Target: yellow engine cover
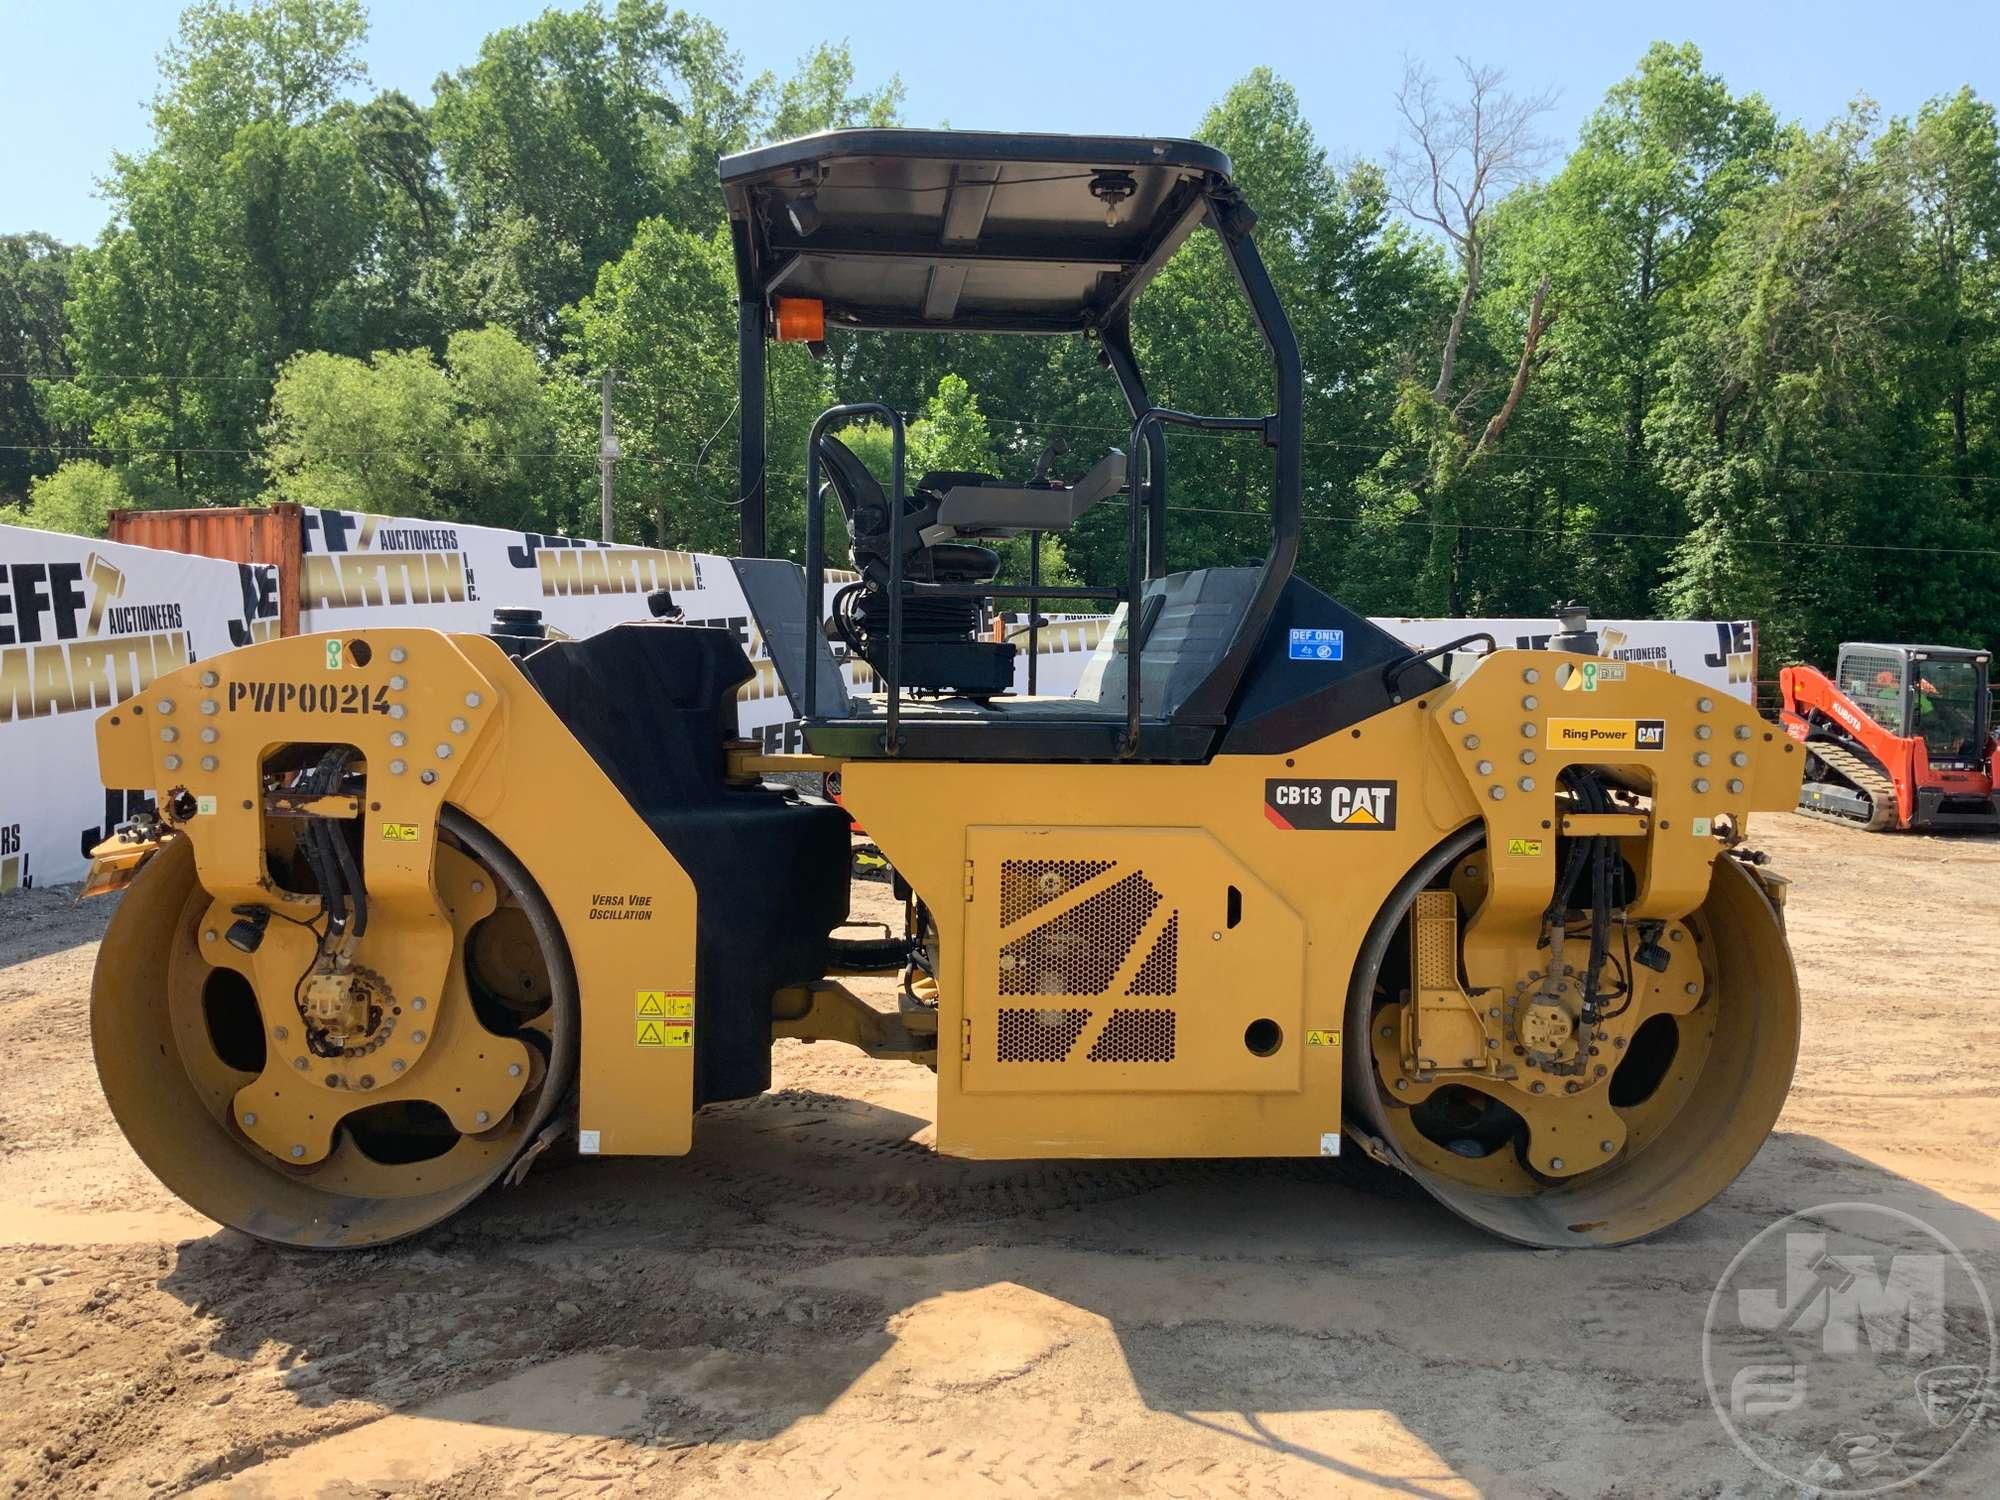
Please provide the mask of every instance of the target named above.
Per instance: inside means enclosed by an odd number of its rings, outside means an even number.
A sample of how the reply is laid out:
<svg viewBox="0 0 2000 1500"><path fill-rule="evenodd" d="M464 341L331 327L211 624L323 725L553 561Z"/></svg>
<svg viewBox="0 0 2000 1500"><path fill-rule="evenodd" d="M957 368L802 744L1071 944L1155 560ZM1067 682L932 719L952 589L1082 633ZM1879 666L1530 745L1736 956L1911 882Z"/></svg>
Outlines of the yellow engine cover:
<svg viewBox="0 0 2000 1500"><path fill-rule="evenodd" d="M965 950L962 1087L971 1092L1290 1092L1301 1087L1301 1037L1303 1026L1304 934L1298 913L1204 830L1196 828L972 827L966 832L972 890Z"/></svg>

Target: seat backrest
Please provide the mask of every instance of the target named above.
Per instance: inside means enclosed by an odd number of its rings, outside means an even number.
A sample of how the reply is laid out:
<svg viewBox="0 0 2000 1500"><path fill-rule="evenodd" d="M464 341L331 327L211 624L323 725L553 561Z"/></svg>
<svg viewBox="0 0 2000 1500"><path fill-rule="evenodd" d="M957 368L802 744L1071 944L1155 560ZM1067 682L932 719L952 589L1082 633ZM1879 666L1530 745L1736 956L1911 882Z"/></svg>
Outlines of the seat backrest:
<svg viewBox="0 0 2000 1500"><path fill-rule="evenodd" d="M1147 718L1171 718L1218 665L1235 635L1255 591L1261 570L1256 567L1227 567L1172 574L1148 583L1142 602L1141 712ZM1072 698L1093 703L1102 710L1123 713L1126 705L1125 631L1107 632L1086 665Z"/></svg>
<svg viewBox="0 0 2000 1500"><path fill-rule="evenodd" d="M885 534L889 531L889 504L879 482L855 453L838 439L828 434L818 438L818 453L847 521L852 538Z"/></svg>

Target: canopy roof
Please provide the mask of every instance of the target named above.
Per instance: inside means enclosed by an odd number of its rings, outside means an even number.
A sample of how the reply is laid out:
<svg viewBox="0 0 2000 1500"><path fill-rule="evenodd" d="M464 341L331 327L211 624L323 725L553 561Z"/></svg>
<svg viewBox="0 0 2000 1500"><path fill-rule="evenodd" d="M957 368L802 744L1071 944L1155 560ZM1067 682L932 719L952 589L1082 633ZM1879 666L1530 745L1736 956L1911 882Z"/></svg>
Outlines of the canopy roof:
<svg viewBox="0 0 2000 1500"><path fill-rule="evenodd" d="M1188 140L896 129L854 129L824 133L724 157L719 171L734 235L740 296L749 303L790 296L822 300L828 326L933 331L1074 332L1102 325L1118 315L1201 221L1211 195L1232 194L1229 159L1212 147Z"/></svg>

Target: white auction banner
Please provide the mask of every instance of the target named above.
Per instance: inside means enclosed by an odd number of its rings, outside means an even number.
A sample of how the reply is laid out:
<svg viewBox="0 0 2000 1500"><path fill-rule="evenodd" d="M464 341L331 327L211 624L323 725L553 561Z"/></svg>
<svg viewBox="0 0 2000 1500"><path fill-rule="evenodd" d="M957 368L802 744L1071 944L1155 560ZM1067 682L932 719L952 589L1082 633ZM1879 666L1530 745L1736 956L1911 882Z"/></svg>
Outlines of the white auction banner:
<svg viewBox="0 0 2000 1500"><path fill-rule="evenodd" d="M1617 620L1592 621L1603 658L1655 666L1754 703L1756 675L1756 637L1753 622ZM1038 633L1036 693L1052 697L1073 692L1112 615L1046 616ZM1416 648L1435 647L1479 631L1491 634L1501 648L1544 649L1557 628L1553 620L1528 618L1461 619L1396 617L1372 619L1372 623ZM1015 691L1027 692L1025 665L1030 636L1023 618L1009 617L1005 636L1020 648ZM1454 653L1453 672L1461 677L1485 650L1483 644Z"/></svg>
<svg viewBox="0 0 2000 1500"><path fill-rule="evenodd" d="M87 870L89 849L151 800L152 789L104 790L98 776L94 725L99 714L138 693L158 677L197 659L275 633L278 618L277 569L0 524L0 890L78 880Z"/></svg>
<svg viewBox="0 0 2000 1500"><path fill-rule="evenodd" d="M646 595L665 588L688 624L727 628L737 636L757 672L738 692L739 732L775 752L801 749L799 730L729 559L711 554L625 546L556 535L434 521L383 517L334 509L304 508L300 568L300 628L303 634L391 624L484 634L490 629L495 608L537 608L551 638L581 638L623 622L650 619ZM843 646L834 644L850 692L870 691L874 676L865 663L846 660ZM829 570L826 579L827 595L858 575Z"/></svg>

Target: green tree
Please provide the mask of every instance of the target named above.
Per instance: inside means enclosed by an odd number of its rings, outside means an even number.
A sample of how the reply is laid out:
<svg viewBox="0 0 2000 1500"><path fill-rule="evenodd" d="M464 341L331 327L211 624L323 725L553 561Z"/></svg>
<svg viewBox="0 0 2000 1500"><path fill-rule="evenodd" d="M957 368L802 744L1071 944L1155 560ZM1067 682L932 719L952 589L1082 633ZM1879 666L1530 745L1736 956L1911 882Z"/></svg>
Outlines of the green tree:
<svg viewBox="0 0 2000 1500"><path fill-rule="evenodd" d="M696 233L658 218L642 223L628 251L599 272L596 290L573 310L567 326L578 370L616 369L621 384L616 394L617 427L623 452L617 476L618 535L661 545L734 552L737 532L735 301L732 265L726 232ZM597 430L597 392L579 380L567 427L580 438ZM799 360L773 349L772 377L792 390Z"/></svg>
<svg viewBox="0 0 2000 1500"><path fill-rule="evenodd" d="M1995 517L1978 492L1978 478L1996 473L1996 374L1996 315L2000 315L2000 150L1994 107L1966 89L1924 105L1914 122L1892 120L1877 150L1886 167L1901 176L1912 214L1911 276L1916 296L1911 393L1930 454L1941 447L1958 503L1976 516Z"/></svg>
<svg viewBox="0 0 2000 1500"><path fill-rule="evenodd" d="M699 106L696 123L727 138L734 124L726 83L735 66L715 26L652 0L620 0L611 11L593 0L573 11L548 10L534 20L494 32L483 41L477 62L436 80L433 125L445 172L464 221L454 270L461 317L505 324L530 341L553 347L559 342L558 314L592 290L599 268L623 254L641 221L669 211L676 164L683 175L695 166L674 150L692 98Z"/></svg>
<svg viewBox="0 0 2000 1500"><path fill-rule="evenodd" d="M1847 622L1865 620L1892 571L1847 547L1943 540L1930 517L1876 477L1896 450L1896 342L1913 314L1904 261L1912 224L1901 185L1871 152L1876 119L1865 104L1821 132L1788 131L1775 181L1751 193L1728 215L1702 295L1704 314L1669 341L1671 364L1650 424L1667 482L1682 499L1690 523L1662 595L1674 613L1758 617L1777 656L1825 656Z"/></svg>
<svg viewBox="0 0 2000 1500"><path fill-rule="evenodd" d="M24 497L30 478L53 470L60 460L60 448L83 435L59 422L49 400L50 387L41 382L63 380L74 371L66 346L68 282L73 250L45 234L31 233L0 236L0 435L0 443L11 445L0 449L0 497Z"/></svg>
<svg viewBox="0 0 2000 1500"><path fill-rule="evenodd" d="M1411 234L1391 224L1388 188L1379 170L1366 165L1337 169L1315 137L1293 87L1261 67L1240 80L1201 121L1197 134L1227 152L1257 218L1255 241L1291 318L1304 365L1306 526L1298 565L1302 575L1349 597L1381 593L1374 569L1352 567L1355 485L1386 441L1397 371L1442 299L1436 256ZM1210 414L1262 414L1275 402L1268 356L1218 242L1205 232L1189 241L1135 305L1134 340L1154 402ZM1270 455L1252 440L1195 436L1169 429L1169 566L1180 568L1255 560L1269 547ZM1069 557L1093 583L1125 576L1125 522L1113 507L1100 507L1071 536ZM1107 375L1092 371L1106 407L1115 397Z"/></svg>
<svg viewBox="0 0 2000 1500"><path fill-rule="evenodd" d="M82 536L99 537L106 535L111 511L135 504L117 471L95 461L77 460L64 464L53 473L36 477L30 482L27 504L0 506L0 524L19 525Z"/></svg>
<svg viewBox="0 0 2000 1500"><path fill-rule="evenodd" d="M183 12L178 38L163 52L151 150L117 157L106 185L115 218L96 248L78 256L69 313L80 382L67 415L89 423L96 441L122 459L136 493L171 489L184 503L245 498L258 482L252 452L272 376L281 360L301 348L362 349L368 336L404 343L410 330L374 314L407 299L367 287L385 264L385 226L397 222L410 164L407 144L400 169L387 137L394 100L370 113L342 97L365 76L358 56L366 21L357 0L261 0L240 9L204 0ZM419 217L436 203L410 179L423 202L406 205Z"/></svg>
<svg viewBox="0 0 2000 1500"><path fill-rule="evenodd" d="M539 530L561 530L578 520L578 498L594 456L559 447L558 409L534 352L503 329L453 333L442 365L427 350L379 351L365 360L321 352L298 354L280 373L273 396L263 464L270 477L269 498L386 514L438 518Z"/></svg>

